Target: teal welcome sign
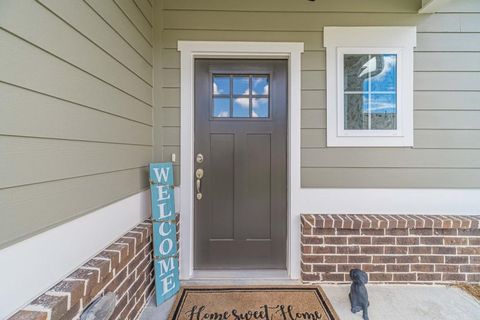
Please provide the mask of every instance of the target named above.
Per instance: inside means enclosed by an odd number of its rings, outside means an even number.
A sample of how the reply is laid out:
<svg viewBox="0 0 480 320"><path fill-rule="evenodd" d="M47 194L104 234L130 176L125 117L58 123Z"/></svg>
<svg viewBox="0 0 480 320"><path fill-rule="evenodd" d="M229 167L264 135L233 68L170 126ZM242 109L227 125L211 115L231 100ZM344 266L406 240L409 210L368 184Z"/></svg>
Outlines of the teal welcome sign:
<svg viewBox="0 0 480 320"><path fill-rule="evenodd" d="M157 306L177 293L180 287L179 278L179 268L177 251L175 209L173 179L173 168L172 163L151 163L149 172L152 207L153 233L154 255L154 261L156 292L156 300Z"/></svg>

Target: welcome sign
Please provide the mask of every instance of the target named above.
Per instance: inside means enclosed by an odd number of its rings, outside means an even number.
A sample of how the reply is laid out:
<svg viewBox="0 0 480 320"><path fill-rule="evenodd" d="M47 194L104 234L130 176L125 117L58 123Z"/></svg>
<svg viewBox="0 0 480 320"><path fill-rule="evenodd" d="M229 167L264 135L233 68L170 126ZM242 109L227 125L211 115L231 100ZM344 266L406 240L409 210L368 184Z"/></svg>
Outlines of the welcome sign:
<svg viewBox="0 0 480 320"><path fill-rule="evenodd" d="M176 234L175 205L174 200L173 173L173 168L172 163L151 163L149 172L152 207L153 232L154 254L154 261L156 292L156 300L157 306L177 293L180 287L179 279Z"/></svg>

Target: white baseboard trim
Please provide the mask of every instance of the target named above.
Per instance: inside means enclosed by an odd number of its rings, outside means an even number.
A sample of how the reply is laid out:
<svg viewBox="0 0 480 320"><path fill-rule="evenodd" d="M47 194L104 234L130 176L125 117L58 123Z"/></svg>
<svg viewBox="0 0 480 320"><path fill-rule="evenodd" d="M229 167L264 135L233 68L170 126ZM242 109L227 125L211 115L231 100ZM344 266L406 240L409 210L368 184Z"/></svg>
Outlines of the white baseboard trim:
<svg viewBox="0 0 480 320"><path fill-rule="evenodd" d="M150 216L150 192L146 190L97 210L93 212L8 247L0 250L0 319L6 318L54 285L136 225Z"/></svg>
<svg viewBox="0 0 480 320"><path fill-rule="evenodd" d="M434 214L459 215L476 215L480 214L480 189L395 189L391 188L379 189L317 188L302 188L298 194L299 198L298 213L314 214L317 213L340 214L419 214L423 215Z"/></svg>

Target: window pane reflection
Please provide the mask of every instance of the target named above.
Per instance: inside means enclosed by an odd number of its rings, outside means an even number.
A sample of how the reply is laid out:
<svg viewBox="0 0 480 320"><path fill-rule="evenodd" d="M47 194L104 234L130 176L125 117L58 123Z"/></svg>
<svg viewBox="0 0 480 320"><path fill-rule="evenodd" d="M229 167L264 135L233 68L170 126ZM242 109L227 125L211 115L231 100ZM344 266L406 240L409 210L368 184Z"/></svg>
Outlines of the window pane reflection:
<svg viewBox="0 0 480 320"><path fill-rule="evenodd" d="M253 98L252 101L252 117L266 118L269 117L269 112L268 99L266 98Z"/></svg>
<svg viewBox="0 0 480 320"><path fill-rule="evenodd" d="M347 130L397 130L397 54L344 54L344 128Z"/></svg>
<svg viewBox="0 0 480 320"><path fill-rule="evenodd" d="M255 75L215 74L212 79L213 86L212 91L212 117L217 118L270 118L269 87L270 83L268 75Z"/></svg>
<svg viewBox="0 0 480 320"><path fill-rule="evenodd" d="M249 112L250 108L249 98L237 98L234 100L233 109L233 117L248 117L250 116Z"/></svg>
<svg viewBox="0 0 480 320"><path fill-rule="evenodd" d="M213 101L213 116L216 117L230 117L230 99L228 98L214 98Z"/></svg>
<svg viewBox="0 0 480 320"><path fill-rule="evenodd" d="M225 94L226 95L230 94L230 77L220 76L214 76L213 79L213 94L216 95L221 95Z"/></svg>
<svg viewBox="0 0 480 320"><path fill-rule="evenodd" d="M248 95L250 94L249 89L249 77L234 77L233 80L233 93L236 95Z"/></svg>

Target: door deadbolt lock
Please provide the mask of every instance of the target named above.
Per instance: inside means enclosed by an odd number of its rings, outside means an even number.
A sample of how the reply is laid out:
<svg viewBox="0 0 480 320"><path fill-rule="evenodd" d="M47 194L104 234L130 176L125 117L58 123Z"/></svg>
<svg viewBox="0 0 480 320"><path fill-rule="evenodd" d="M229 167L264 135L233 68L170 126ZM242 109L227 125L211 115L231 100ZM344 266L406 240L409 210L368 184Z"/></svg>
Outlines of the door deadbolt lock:
<svg viewBox="0 0 480 320"><path fill-rule="evenodd" d="M199 164L203 163L204 159L204 156L200 153L198 154L197 154L196 158L196 162Z"/></svg>

